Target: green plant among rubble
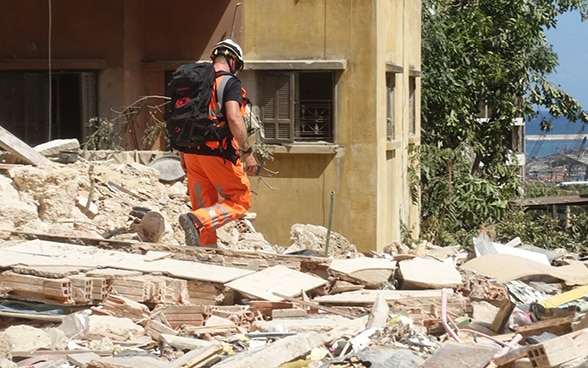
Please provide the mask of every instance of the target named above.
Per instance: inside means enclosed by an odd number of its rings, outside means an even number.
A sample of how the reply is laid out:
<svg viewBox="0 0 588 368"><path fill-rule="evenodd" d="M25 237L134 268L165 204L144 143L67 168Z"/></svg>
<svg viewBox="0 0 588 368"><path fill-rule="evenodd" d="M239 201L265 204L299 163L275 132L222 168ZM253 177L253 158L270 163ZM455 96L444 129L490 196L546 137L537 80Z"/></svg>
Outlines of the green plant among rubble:
<svg viewBox="0 0 588 368"><path fill-rule="evenodd" d="M588 214L584 213L580 213L572 214L569 220L570 226L564 227L561 221L546 214L533 211L526 211L519 209L508 214L496 227L496 241L503 242L507 242L515 237L519 237L524 244L530 244L547 249L551 249L562 248L572 252L586 252L588 248Z"/></svg>
<svg viewBox="0 0 588 368"><path fill-rule="evenodd" d="M512 202L519 191L520 186L516 171L516 165L506 166L501 166L499 170L488 170L486 176L472 175L471 170L473 156L472 149L464 143L455 149L440 148L428 145L421 146L418 157L420 169L420 183L413 180L413 184L419 184L422 192L426 193L421 204L421 217L427 220L421 223L421 237L438 245L454 245L458 244L467 245L480 229L494 225L502 219L512 206Z"/></svg>
<svg viewBox="0 0 588 368"><path fill-rule="evenodd" d="M122 138L124 130L125 123L114 119L112 120L100 117L93 117L89 119L90 128L93 132L87 139L83 146L84 150L112 150L119 151L124 150Z"/></svg>
<svg viewBox="0 0 588 368"><path fill-rule="evenodd" d="M565 219L553 218L546 205L544 209L525 210L524 208L514 208L496 227L497 241L507 242L517 236L521 238L522 242L542 247L546 249L564 248L570 251L579 252L588 250L588 209L584 206L570 206L567 223ZM588 189L583 187L561 189L552 183L536 182L527 182L524 188L525 198L534 198L550 196L583 195L587 193Z"/></svg>

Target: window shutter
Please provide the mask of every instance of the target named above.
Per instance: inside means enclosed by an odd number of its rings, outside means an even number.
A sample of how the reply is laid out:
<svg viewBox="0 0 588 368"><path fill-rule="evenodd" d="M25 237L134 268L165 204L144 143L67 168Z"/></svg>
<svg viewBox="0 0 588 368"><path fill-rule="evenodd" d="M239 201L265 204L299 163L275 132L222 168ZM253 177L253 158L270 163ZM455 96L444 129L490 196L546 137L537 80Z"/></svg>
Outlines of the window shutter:
<svg viewBox="0 0 588 368"><path fill-rule="evenodd" d="M395 139L394 108L395 75L394 73L387 73L386 76L387 76L386 80L387 84L386 105L387 110L386 119L386 136L388 141L391 141Z"/></svg>
<svg viewBox="0 0 588 368"><path fill-rule="evenodd" d="M80 92L82 135L84 143L95 130L90 124L90 119L97 116L96 80L94 73L86 72L82 72L80 75Z"/></svg>
<svg viewBox="0 0 588 368"><path fill-rule="evenodd" d="M293 138L294 120L294 73L270 73L263 76L262 81L262 118L267 143L275 143L292 142Z"/></svg>

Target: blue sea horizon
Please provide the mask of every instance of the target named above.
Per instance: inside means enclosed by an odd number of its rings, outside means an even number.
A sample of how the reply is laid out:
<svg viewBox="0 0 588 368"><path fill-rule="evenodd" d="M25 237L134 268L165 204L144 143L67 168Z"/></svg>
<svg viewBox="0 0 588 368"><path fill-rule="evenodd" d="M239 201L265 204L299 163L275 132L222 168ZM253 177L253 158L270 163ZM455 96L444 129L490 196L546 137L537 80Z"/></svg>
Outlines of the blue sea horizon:
<svg viewBox="0 0 588 368"><path fill-rule="evenodd" d="M545 133L540 130L540 125L541 117L526 123L525 129L526 159L530 160L533 153L536 158L540 158L559 153L565 153L582 148L588 148L581 138L574 138L574 136L587 134L588 130L585 123L579 122L571 122L565 118L560 117L552 121L552 130ZM548 137L554 135L568 135L571 139L557 140L539 139L541 140L527 139L531 136L542 136Z"/></svg>

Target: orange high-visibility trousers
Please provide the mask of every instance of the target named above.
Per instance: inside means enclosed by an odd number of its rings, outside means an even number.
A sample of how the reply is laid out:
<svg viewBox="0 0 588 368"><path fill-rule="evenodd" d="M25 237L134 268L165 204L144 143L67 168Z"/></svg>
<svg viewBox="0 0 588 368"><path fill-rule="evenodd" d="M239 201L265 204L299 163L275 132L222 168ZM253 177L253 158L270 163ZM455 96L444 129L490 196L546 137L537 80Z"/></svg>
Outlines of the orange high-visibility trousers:
<svg viewBox="0 0 588 368"><path fill-rule="evenodd" d="M229 160L220 157L185 153L184 158L188 183L188 190L192 207L192 212L199 221L200 234L199 241L200 245L212 245L217 243L216 229L229 222L241 218L248 211L251 205L251 197L250 182L243 170L240 158L235 165Z"/></svg>

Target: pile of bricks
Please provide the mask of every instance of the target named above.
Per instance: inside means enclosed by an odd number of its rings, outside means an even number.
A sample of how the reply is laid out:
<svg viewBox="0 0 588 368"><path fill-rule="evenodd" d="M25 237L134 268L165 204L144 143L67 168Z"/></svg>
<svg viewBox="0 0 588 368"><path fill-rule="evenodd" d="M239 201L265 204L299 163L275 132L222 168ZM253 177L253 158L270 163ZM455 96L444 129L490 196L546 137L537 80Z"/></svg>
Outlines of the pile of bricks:
<svg viewBox="0 0 588 368"><path fill-rule="evenodd" d="M222 285L213 283L182 279L158 275L132 275L121 277L105 277L89 276L83 273L56 278L22 274L9 270L0 273L0 286L3 296L17 300L41 302L52 304L67 305L95 305L103 302L108 296L115 295L122 296L140 303L153 304L193 304L202 305L233 304L233 293Z"/></svg>

